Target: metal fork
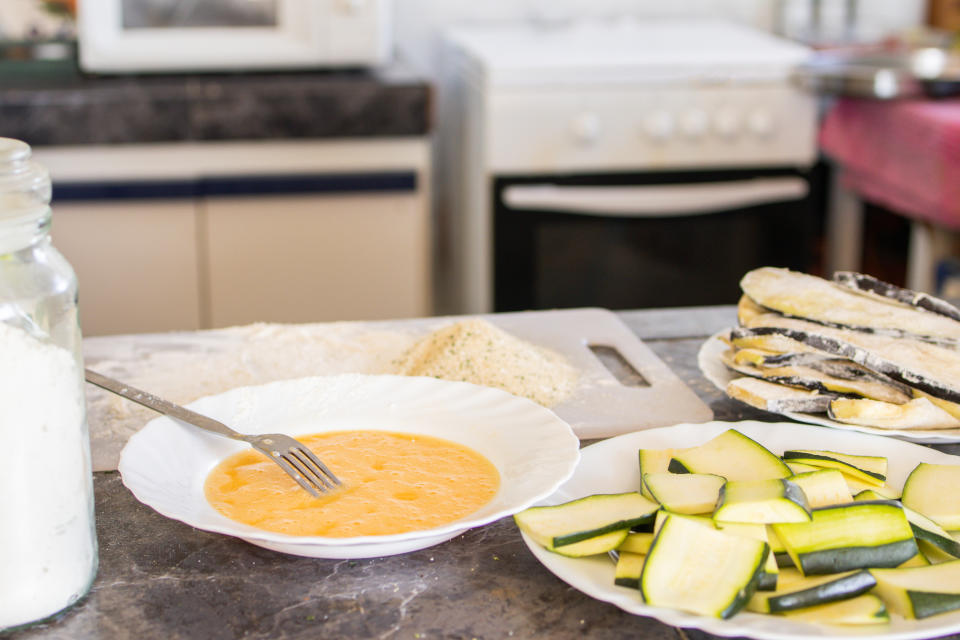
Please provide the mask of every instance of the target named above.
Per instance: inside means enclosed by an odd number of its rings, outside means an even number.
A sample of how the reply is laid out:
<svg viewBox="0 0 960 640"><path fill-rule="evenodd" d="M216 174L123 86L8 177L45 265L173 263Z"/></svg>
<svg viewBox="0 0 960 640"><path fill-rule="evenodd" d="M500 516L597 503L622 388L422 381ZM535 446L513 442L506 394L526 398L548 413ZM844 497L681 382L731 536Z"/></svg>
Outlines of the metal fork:
<svg viewBox="0 0 960 640"><path fill-rule="evenodd" d="M237 432L220 422L88 369L84 369L86 381L149 408L171 417L208 431L237 440L246 442L276 463L305 490L315 497L319 497L321 493L335 488L342 483L310 449L290 436L279 434L248 435Z"/></svg>

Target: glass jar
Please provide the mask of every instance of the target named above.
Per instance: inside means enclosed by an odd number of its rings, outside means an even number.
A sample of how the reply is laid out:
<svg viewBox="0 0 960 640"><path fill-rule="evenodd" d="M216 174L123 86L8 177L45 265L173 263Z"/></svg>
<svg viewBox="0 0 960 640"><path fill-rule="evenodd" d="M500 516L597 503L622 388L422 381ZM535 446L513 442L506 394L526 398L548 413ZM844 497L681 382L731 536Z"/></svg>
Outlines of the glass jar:
<svg viewBox="0 0 960 640"><path fill-rule="evenodd" d="M44 619L77 602L89 589L97 570L97 547L94 526L92 477L85 409L84 385L75 273L62 255L52 246L49 233L51 218L51 185L47 170L31 160L31 148L21 141L0 137L0 441L3 447L0 465L0 631Z"/></svg>

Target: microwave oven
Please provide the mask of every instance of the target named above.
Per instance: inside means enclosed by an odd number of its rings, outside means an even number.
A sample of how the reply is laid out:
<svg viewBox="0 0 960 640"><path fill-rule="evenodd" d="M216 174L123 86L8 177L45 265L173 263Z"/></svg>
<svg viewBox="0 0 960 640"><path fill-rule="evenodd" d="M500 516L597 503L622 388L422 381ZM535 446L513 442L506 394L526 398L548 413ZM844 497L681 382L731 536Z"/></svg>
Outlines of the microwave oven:
<svg viewBox="0 0 960 640"><path fill-rule="evenodd" d="M280 70L358 67L372 67L386 62L390 54L390 0L201 0L85 0L79 3L77 16L79 61L82 70L93 73L148 73Z"/></svg>

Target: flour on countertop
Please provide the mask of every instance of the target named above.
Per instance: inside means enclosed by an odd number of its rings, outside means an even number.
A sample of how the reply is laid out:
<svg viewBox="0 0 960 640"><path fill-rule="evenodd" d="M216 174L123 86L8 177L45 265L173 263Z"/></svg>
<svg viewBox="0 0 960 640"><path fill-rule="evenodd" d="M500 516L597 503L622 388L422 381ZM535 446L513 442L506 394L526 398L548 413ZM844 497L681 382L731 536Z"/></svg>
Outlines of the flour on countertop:
<svg viewBox="0 0 960 640"><path fill-rule="evenodd" d="M172 341L166 349L146 350L138 354L126 354L122 361L103 360L94 364L99 372L179 404L188 404L202 397L217 394L237 387L303 377L344 373L385 373L390 364L413 340L411 336L395 331L380 331L355 323L288 325L260 323L214 331L218 340L207 340L200 349ZM98 392L95 400L107 410L110 418L120 420L135 416L145 418L144 423L158 414L107 392ZM136 367L129 366L133 359Z"/></svg>
<svg viewBox="0 0 960 640"><path fill-rule="evenodd" d="M578 380L577 372L562 355L518 339L483 319L468 319L436 330L416 343L396 364L395 373L414 376L428 376L448 380L468 382L500 389L550 407L560 403L570 395Z"/></svg>
<svg viewBox="0 0 960 640"><path fill-rule="evenodd" d="M237 387L310 376L347 373L398 374L398 365L424 335L424 329L383 328L367 322L336 322L291 325L262 323L194 333L157 334L152 336L111 336L102 341L95 337L84 341L85 355L89 368L181 405ZM481 377L490 384L551 406L569 394L578 381L577 372L562 356L521 341L487 324L482 333L493 333L501 364L511 360L504 350L515 349L514 364L525 369L526 381L512 380L506 371L490 372L470 380L482 384ZM87 392L94 470L115 469L120 450L130 436L159 414L88 384ZM429 328L441 333L449 323L440 322ZM454 372L455 360L446 364ZM436 375L423 369L419 375ZM463 374L451 379L462 380Z"/></svg>

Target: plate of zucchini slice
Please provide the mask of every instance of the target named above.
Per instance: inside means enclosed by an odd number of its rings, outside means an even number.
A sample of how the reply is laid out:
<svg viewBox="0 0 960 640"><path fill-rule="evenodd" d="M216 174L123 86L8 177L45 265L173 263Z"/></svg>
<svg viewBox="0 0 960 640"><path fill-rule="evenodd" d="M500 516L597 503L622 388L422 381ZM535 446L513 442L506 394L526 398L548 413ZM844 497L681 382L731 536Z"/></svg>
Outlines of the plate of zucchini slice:
<svg viewBox="0 0 960 640"><path fill-rule="evenodd" d="M960 310L946 301L891 285L866 275L838 271L832 281L785 269L766 267L748 272L741 281L742 296L738 304L738 325L715 335L704 343L697 358L702 373L727 395L755 407L804 422L871 433L889 435L924 443L960 442Z"/></svg>
<svg viewBox="0 0 960 640"><path fill-rule="evenodd" d="M902 440L803 424L745 421L684 424L626 434L585 447L575 474L550 498L514 516L526 544L547 570L579 591L629 612L679 627L695 628L718 636L769 639L870 637L901 640L933 637L960 632L960 513L960 492L942 490L960 482L960 458Z"/></svg>

